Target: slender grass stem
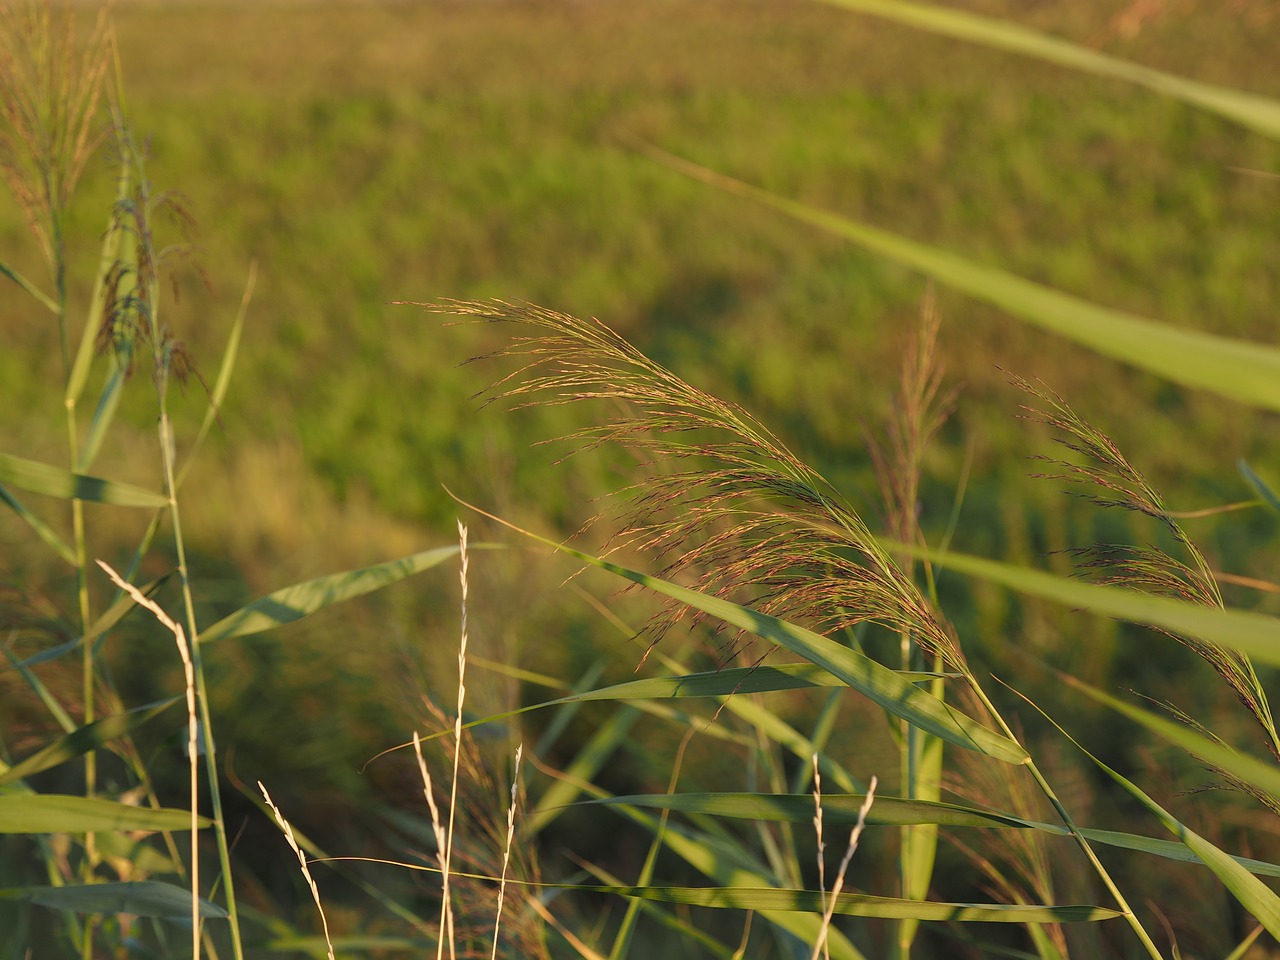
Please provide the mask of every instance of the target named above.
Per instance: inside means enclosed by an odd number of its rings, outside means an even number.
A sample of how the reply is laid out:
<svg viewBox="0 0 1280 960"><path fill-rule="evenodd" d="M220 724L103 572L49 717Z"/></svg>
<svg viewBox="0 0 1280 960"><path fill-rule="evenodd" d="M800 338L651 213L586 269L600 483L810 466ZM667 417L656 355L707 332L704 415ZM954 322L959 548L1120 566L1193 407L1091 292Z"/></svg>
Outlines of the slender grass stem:
<svg viewBox="0 0 1280 960"><path fill-rule="evenodd" d="M165 393L162 385L160 391L161 416L160 421L160 440L166 487L184 605L184 610L200 711L200 722L213 820L232 942L233 955L239 960L244 957L224 816L220 793L215 745L199 636L197 629L179 508L176 495L173 433L165 401Z"/></svg>

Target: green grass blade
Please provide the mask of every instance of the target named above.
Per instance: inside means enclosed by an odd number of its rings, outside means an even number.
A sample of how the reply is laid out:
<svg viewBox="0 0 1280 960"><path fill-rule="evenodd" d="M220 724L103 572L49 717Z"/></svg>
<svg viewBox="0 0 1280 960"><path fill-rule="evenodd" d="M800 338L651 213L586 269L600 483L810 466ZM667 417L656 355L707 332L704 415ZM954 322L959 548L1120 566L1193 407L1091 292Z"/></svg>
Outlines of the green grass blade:
<svg viewBox="0 0 1280 960"><path fill-rule="evenodd" d="M200 632L201 642L254 634L302 619L328 606L370 593L436 566L458 553L459 548L455 545L437 548L364 568L329 575L280 589L249 604Z"/></svg>
<svg viewBox="0 0 1280 960"><path fill-rule="evenodd" d="M901 0L821 0L831 5L895 21L915 28L1033 58L1080 71L1137 84L1160 94L1210 111L1272 139L1280 139L1280 102L1267 97L1184 78L1117 58L1001 20L963 11Z"/></svg>
<svg viewBox="0 0 1280 960"><path fill-rule="evenodd" d="M200 427L191 445L176 481L176 486L180 487L195 461L198 452L213 425L217 421L230 385L237 358L248 308L256 285L257 265L255 260L251 265L239 308L231 326L218 375L210 395L209 403Z"/></svg>
<svg viewBox="0 0 1280 960"><path fill-rule="evenodd" d="M126 712L109 716L80 727L18 763L0 775L0 786L17 781L85 754L135 729L161 713L182 698L170 699L142 706Z"/></svg>
<svg viewBox="0 0 1280 960"><path fill-rule="evenodd" d="M1063 676L1063 681L1100 703L1138 723L1159 736L1211 765L1234 775L1273 797L1280 797L1280 771L1273 762L1265 762L1208 738L1188 727L1152 712L1117 699L1074 678Z"/></svg>
<svg viewBox="0 0 1280 960"><path fill-rule="evenodd" d="M32 528L35 533L65 561L72 566L76 566L76 558L73 550L46 524L26 508L4 485L0 483L0 499Z"/></svg>
<svg viewBox="0 0 1280 960"><path fill-rule="evenodd" d="M1135 784L1091 754L1055 722L1050 721L1096 765L1159 820L1166 828L1216 875L1235 898L1275 937L1280 937L1280 898L1260 880L1246 869L1231 856L1177 820Z"/></svg>
<svg viewBox="0 0 1280 960"><path fill-rule="evenodd" d="M850 240L875 253L934 278L938 282L993 305L1022 320L1072 340L1103 355L1155 373L1182 384L1263 409L1280 411L1280 350L1271 345L1230 339L1170 326L1126 312L1102 306L932 246L790 200L710 170L646 145L645 151L669 167L737 195L748 197L797 219Z"/></svg>
<svg viewBox="0 0 1280 960"><path fill-rule="evenodd" d="M670 597L781 646L824 669L894 715L946 741L1010 763L1023 763L1029 758L1021 746L987 728L878 663L834 641L806 629L713 596L709 596L589 555L562 544L527 534L589 564Z"/></svg>
<svg viewBox="0 0 1280 960"><path fill-rule="evenodd" d="M1123 916L1118 911L1095 905L1026 905L953 903L899 899L841 892L835 899L835 914L886 919L909 919L946 922L1002 922L1007 923L1096 922ZM824 897L820 891L785 889L773 887L758 888L742 887L599 886L574 888L693 906L777 912L821 913Z"/></svg>
<svg viewBox="0 0 1280 960"><path fill-rule="evenodd" d="M1280 512L1280 498L1256 473L1245 460L1241 459L1237 465L1241 474L1255 490L1266 504L1276 512Z"/></svg>
<svg viewBox="0 0 1280 960"><path fill-rule="evenodd" d="M583 790L582 784L590 782L626 739L640 714L634 707L627 706L619 710L599 726L565 771L566 776L548 787L527 819L527 829L536 834L557 818Z"/></svg>
<svg viewBox="0 0 1280 960"><path fill-rule="evenodd" d="M82 471L90 469L93 461L100 451L119 404L126 378L124 371L119 366L114 361L98 402L86 438L81 450L78 469Z"/></svg>
<svg viewBox="0 0 1280 960"><path fill-rule="evenodd" d="M6 276L48 309L56 315L61 312L56 301L47 295L23 275L2 261L0 261L0 274Z"/></svg>
<svg viewBox="0 0 1280 960"><path fill-rule="evenodd" d="M811 822L813 815L812 798L807 796L752 793L682 793L671 795L632 795L584 802L664 809L687 813L760 821ZM1066 826L1030 820L999 811L949 803L899 799L878 794L866 822L872 826L898 826L927 823L949 828L1010 829L1032 829L1055 836L1070 836ZM1095 828L1081 828L1080 833L1090 841L1181 862L1202 863L1186 846L1175 841ZM823 794L824 821L831 825L850 826L857 822L859 808L864 798L862 794ZM1241 857L1232 858L1246 870L1260 876L1280 877L1280 864Z"/></svg>
<svg viewBox="0 0 1280 960"><path fill-rule="evenodd" d="M1245 653L1261 662L1280 666L1280 619L1260 613L1209 607L1193 603L1149 595L1125 588L1087 583L1040 571L969 555L931 551L913 546L884 542L886 549L909 552L928 557L940 567L1006 586L1019 592L1099 614L1163 628L1179 635L1192 637Z"/></svg>
<svg viewBox="0 0 1280 960"><path fill-rule="evenodd" d="M165 506L169 503L162 495L140 487L76 473L49 464L0 453L0 482L41 494L66 499L75 499L124 506L157 508Z"/></svg>
<svg viewBox="0 0 1280 960"><path fill-rule="evenodd" d="M175 809L158 809L128 805L97 798L44 794L0 794L0 834L81 833L108 831L183 831L191 829L191 815L189 810ZM212 822L200 817L199 825L206 828Z"/></svg>
<svg viewBox="0 0 1280 960"><path fill-rule="evenodd" d="M126 229L124 217L117 215L122 205L128 201L132 185L132 167L129 150L119 150L120 165L117 177L116 196L103 237L93 290L88 301L88 310L78 349L69 374L64 397L69 407L74 408L84 390L97 348L98 335L103 318L105 286L107 279L116 268L120 253L120 244Z"/></svg>
<svg viewBox="0 0 1280 960"><path fill-rule="evenodd" d="M179 920L191 917L192 892L170 884L153 881L139 881L51 887L38 886L0 889L0 900L27 902L57 909L90 914L123 914ZM201 899L199 909L201 917L220 919L227 918L226 910Z"/></svg>
<svg viewBox="0 0 1280 960"><path fill-rule="evenodd" d="M814 816L813 796L802 794L769 794L750 792L717 792L621 796L585 802L603 805L626 805L757 821L811 823ZM1032 822L1008 814L955 804L888 797L877 794L866 819L868 826L901 826L921 824L984 828L990 827L1027 828ZM822 800L824 822L830 825L851 826L858 821L859 808L865 799L865 794L824 794ZM1065 826L1050 831L1058 835L1067 835Z"/></svg>

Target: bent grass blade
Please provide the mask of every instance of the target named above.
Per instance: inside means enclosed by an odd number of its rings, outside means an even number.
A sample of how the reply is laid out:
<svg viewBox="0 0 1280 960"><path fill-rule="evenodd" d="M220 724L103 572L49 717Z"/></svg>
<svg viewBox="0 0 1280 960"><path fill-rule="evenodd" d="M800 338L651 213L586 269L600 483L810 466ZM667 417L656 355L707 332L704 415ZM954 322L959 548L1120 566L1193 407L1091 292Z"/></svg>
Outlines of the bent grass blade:
<svg viewBox="0 0 1280 960"><path fill-rule="evenodd" d="M1269 138L1280 139L1280 102L1264 96L1181 77L1118 58L1008 22L964 11L902 0L820 0L830 5L894 21L911 27L1013 53L1076 70L1140 85L1160 94L1215 113Z"/></svg>
<svg viewBox="0 0 1280 960"><path fill-rule="evenodd" d="M667 167L733 194L752 199L796 219L854 242L867 249L1043 329L1072 340L1103 355L1158 374L1176 382L1263 409L1280 411L1280 349L1268 344L1235 340L1172 326L1092 302L1025 279L998 268L983 265L952 252L920 242L783 197L719 173L641 142L637 147Z"/></svg>

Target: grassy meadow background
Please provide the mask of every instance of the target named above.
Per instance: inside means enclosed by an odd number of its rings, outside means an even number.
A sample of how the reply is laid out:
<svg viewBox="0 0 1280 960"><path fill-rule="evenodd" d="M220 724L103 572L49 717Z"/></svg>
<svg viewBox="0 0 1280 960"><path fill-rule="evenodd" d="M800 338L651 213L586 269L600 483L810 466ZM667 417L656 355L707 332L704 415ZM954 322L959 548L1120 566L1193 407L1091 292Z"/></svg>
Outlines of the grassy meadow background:
<svg viewBox="0 0 1280 960"><path fill-rule="evenodd" d="M212 377L252 262L258 275L229 401L184 493L186 533L205 622L283 584L454 542L456 516L472 525L472 541L504 540L519 550L473 554L470 617L474 652L563 682L630 679L644 649L598 609L640 627L654 605L575 569L472 515L445 491L555 539L572 535L635 470L622 454L598 451L561 461L571 444L533 445L587 425L576 406L508 412L472 398L507 368L463 361L502 345L492 328L454 325L394 300L503 297L601 319L691 383L744 405L875 519L881 503L865 439L881 431L894 392L899 356L928 291L923 278L769 210L677 175L636 150L637 139L778 193L944 247L1088 299L1189 328L1273 343L1280 292L1280 144L1138 88L1060 70L815 3L640 0L636 2L118 3L113 14L133 129L146 142L152 183L178 192L200 227L191 262L177 268L166 320ZM1022 419L1009 374L1041 379L1117 442L1178 511L1252 498L1235 462L1280 478L1275 419L1111 362L940 288L941 359L960 396L925 465L920 523L934 542L954 523L956 549L1070 572L1066 548L1158 535L1131 513L1102 511L1031 475L1055 449L1042 427ZM457 575L445 567L289 628L209 648L208 666L218 741L233 782L264 779L291 820L331 853L384 854L408 845L398 813L420 814L421 788L405 755L363 763L431 723L421 697L452 703L457 636ZM944 601L980 671L1009 676L1022 651L1113 692L1119 685L1191 705L1230 740L1232 696L1182 647L1131 642L1142 631L957 581L943 584ZM1028 3L975 0L945 5L992 14L1181 75L1280 97L1280 6L1266 0ZM0 450L52 462L65 459L57 331L14 285L0 287ZM1197 768L1177 753L1114 734L1115 716L1064 695L1047 672L1019 672L1034 697L1188 820L1252 856L1277 857L1276 823L1249 812L1196 821ZM227 813L249 905L310 931L313 909L273 828L232 790ZM33 549L25 526L0 515L0 582L16 654L31 652L31 626L70 608L74 582ZM1195 871L1163 867L1132 879L1186 905L1171 921L1190 956L1208 956L1243 936L1242 917ZM1186 521L1214 565L1229 556L1227 572L1273 579L1275 516L1255 510ZM182 681L170 640L133 617L110 651L117 686L129 704L170 696ZM635 874L647 842L602 813L558 823L540 851L548 877L572 871L560 848L587 850L621 877ZM100 474L156 487L155 405L139 373ZM664 789L676 736L645 721L594 778L618 794ZM72 251L85 268L71 288L83 303L113 186L111 160L91 160L74 209ZM42 744L54 726L16 673L0 672L0 724L6 761ZM897 764L877 716L850 708L830 749L860 775L892 779ZM1098 826L1150 830L1059 745L1063 775ZM348 882L320 873L333 922L346 933L394 930L394 919ZM530 681L478 667L471 676L470 708L486 714L556 694ZM682 789L731 789L742 769L712 741L694 740ZM121 565L141 520L95 508L91 554ZM15 204L0 202L0 251L30 276L44 269ZM567 764L610 710L585 709L540 757L551 766ZM205 398L194 382L176 400L179 438L198 426ZM854 882L868 886L893 851L872 839L854 865ZM169 763L175 791L185 776L176 739L144 745ZM1227 587L1230 601L1275 613L1275 594ZM799 726L818 701L797 692L776 708ZM482 744L500 766L513 751L514 724ZM381 888L413 896L418 882L371 870ZM918 955L953 956L954 942L928 933ZM74 703L76 666L45 680ZM6 842L0 869L22 870L23 847ZM538 714L523 722L526 750L547 730ZM706 636L673 634L665 644L714 649ZM943 890L948 897L982 897L977 885Z"/></svg>

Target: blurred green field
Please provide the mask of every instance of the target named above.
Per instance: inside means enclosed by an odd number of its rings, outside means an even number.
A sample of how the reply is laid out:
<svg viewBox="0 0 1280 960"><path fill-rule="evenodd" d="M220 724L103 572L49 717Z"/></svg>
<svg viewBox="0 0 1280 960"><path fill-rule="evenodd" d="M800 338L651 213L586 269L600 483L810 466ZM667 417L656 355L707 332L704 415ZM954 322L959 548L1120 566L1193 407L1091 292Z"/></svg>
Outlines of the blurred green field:
<svg viewBox="0 0 1280 960"><path fill-rule="evenodd" d="M181 295L166 319L212 377L251 262L259 273L230 399L185 493L189 539L209 616L281 584L453 541L456 495L530 528L566 537L598 509L595 499L627 482L627 462L600 453L558 462L570 447L532 445L583 426L581 410L503 411L472 399L502 368L461 362L498 346L493 330L453 325L393 300L501 297L602 319L690 382L743 404L875 517L881 506L864 440L884 420L906 331L913 328L928 286L920 276L655 164L629 145L638 139L752 183L1107 304L1182 326L1263 341L1275 340L1280 144L1144 91L941 39L811 2L645 2L193 3L120 3L114 12L131 122L148 144L153 184L178 191L200 225L194 263L174 271ZM922 525L941 536L960 496L957 548L1019 561L1103 539L1156 533L1067 497L1025 458L1054 452L1041 429L1017 418L1022 398L1005 371L1043 380L1117 441L1177 510L1249 498L1234 464L1243 456L1264 476L1280 476L1273 417L1179 389L1034 330L947 290L938 290L944 364L964 392L927 465ZM400 773L358 767L421 720L420 692L446 695L457 619L452 571L211 658L221 741L247 783L271 770L284 781L275 795L333 847L376 832L351 819L325 835L325 824L371 797L415 803ZM1195 78L1280 96L1280 15L1274 3L1172 3L1127 35L1115 1L1029 4L988 0L948 5L998 14L1121 56ZM625 680L640 656L562 580L573 568L533 553L475 560L474 629L483 654L570 679L604 657L608 676ZM1158 696L1201 695L1210 714L1229 702L1177 649L1155 662L1103 622L1089 648L1062 648L1067 613L981 589L945 598L976 656L998 668L1012 643L1093 682L1166 680ZM63 454L57 330L13 286L0 287L0 450L57 462ZM1209 554L1252 563L1232 572L1267 577L1273 521L1255 512L1193 523ZM154 402L142 388L126 399L127 439L103 454L102 474L154 485ZM0 518L0 577L56 607L71 583L30 552L24 528ZM115 653L120 688L138 703L171 689L179 670L152 666L171 643L141 635ZM92 161L75 210L74 250L89 275L111 193L111 163ZM13 675L0 674L10 754L40 739L39 719ZM35 277L42 267L15 206L0 202L0 252ZM135 532L132 520L101 511L94 546L113 559ZM608 774L617 790L666 782L640 755ZM523 695L506 680L479 689L477 711ZM198 423L204 396L190 385L178 437ZM581 589L607 600L611 586L584 579ZM1274 600L1241 592L1242 602L1275 610ZM648 607L621 607L638 625Z"/></svg>

